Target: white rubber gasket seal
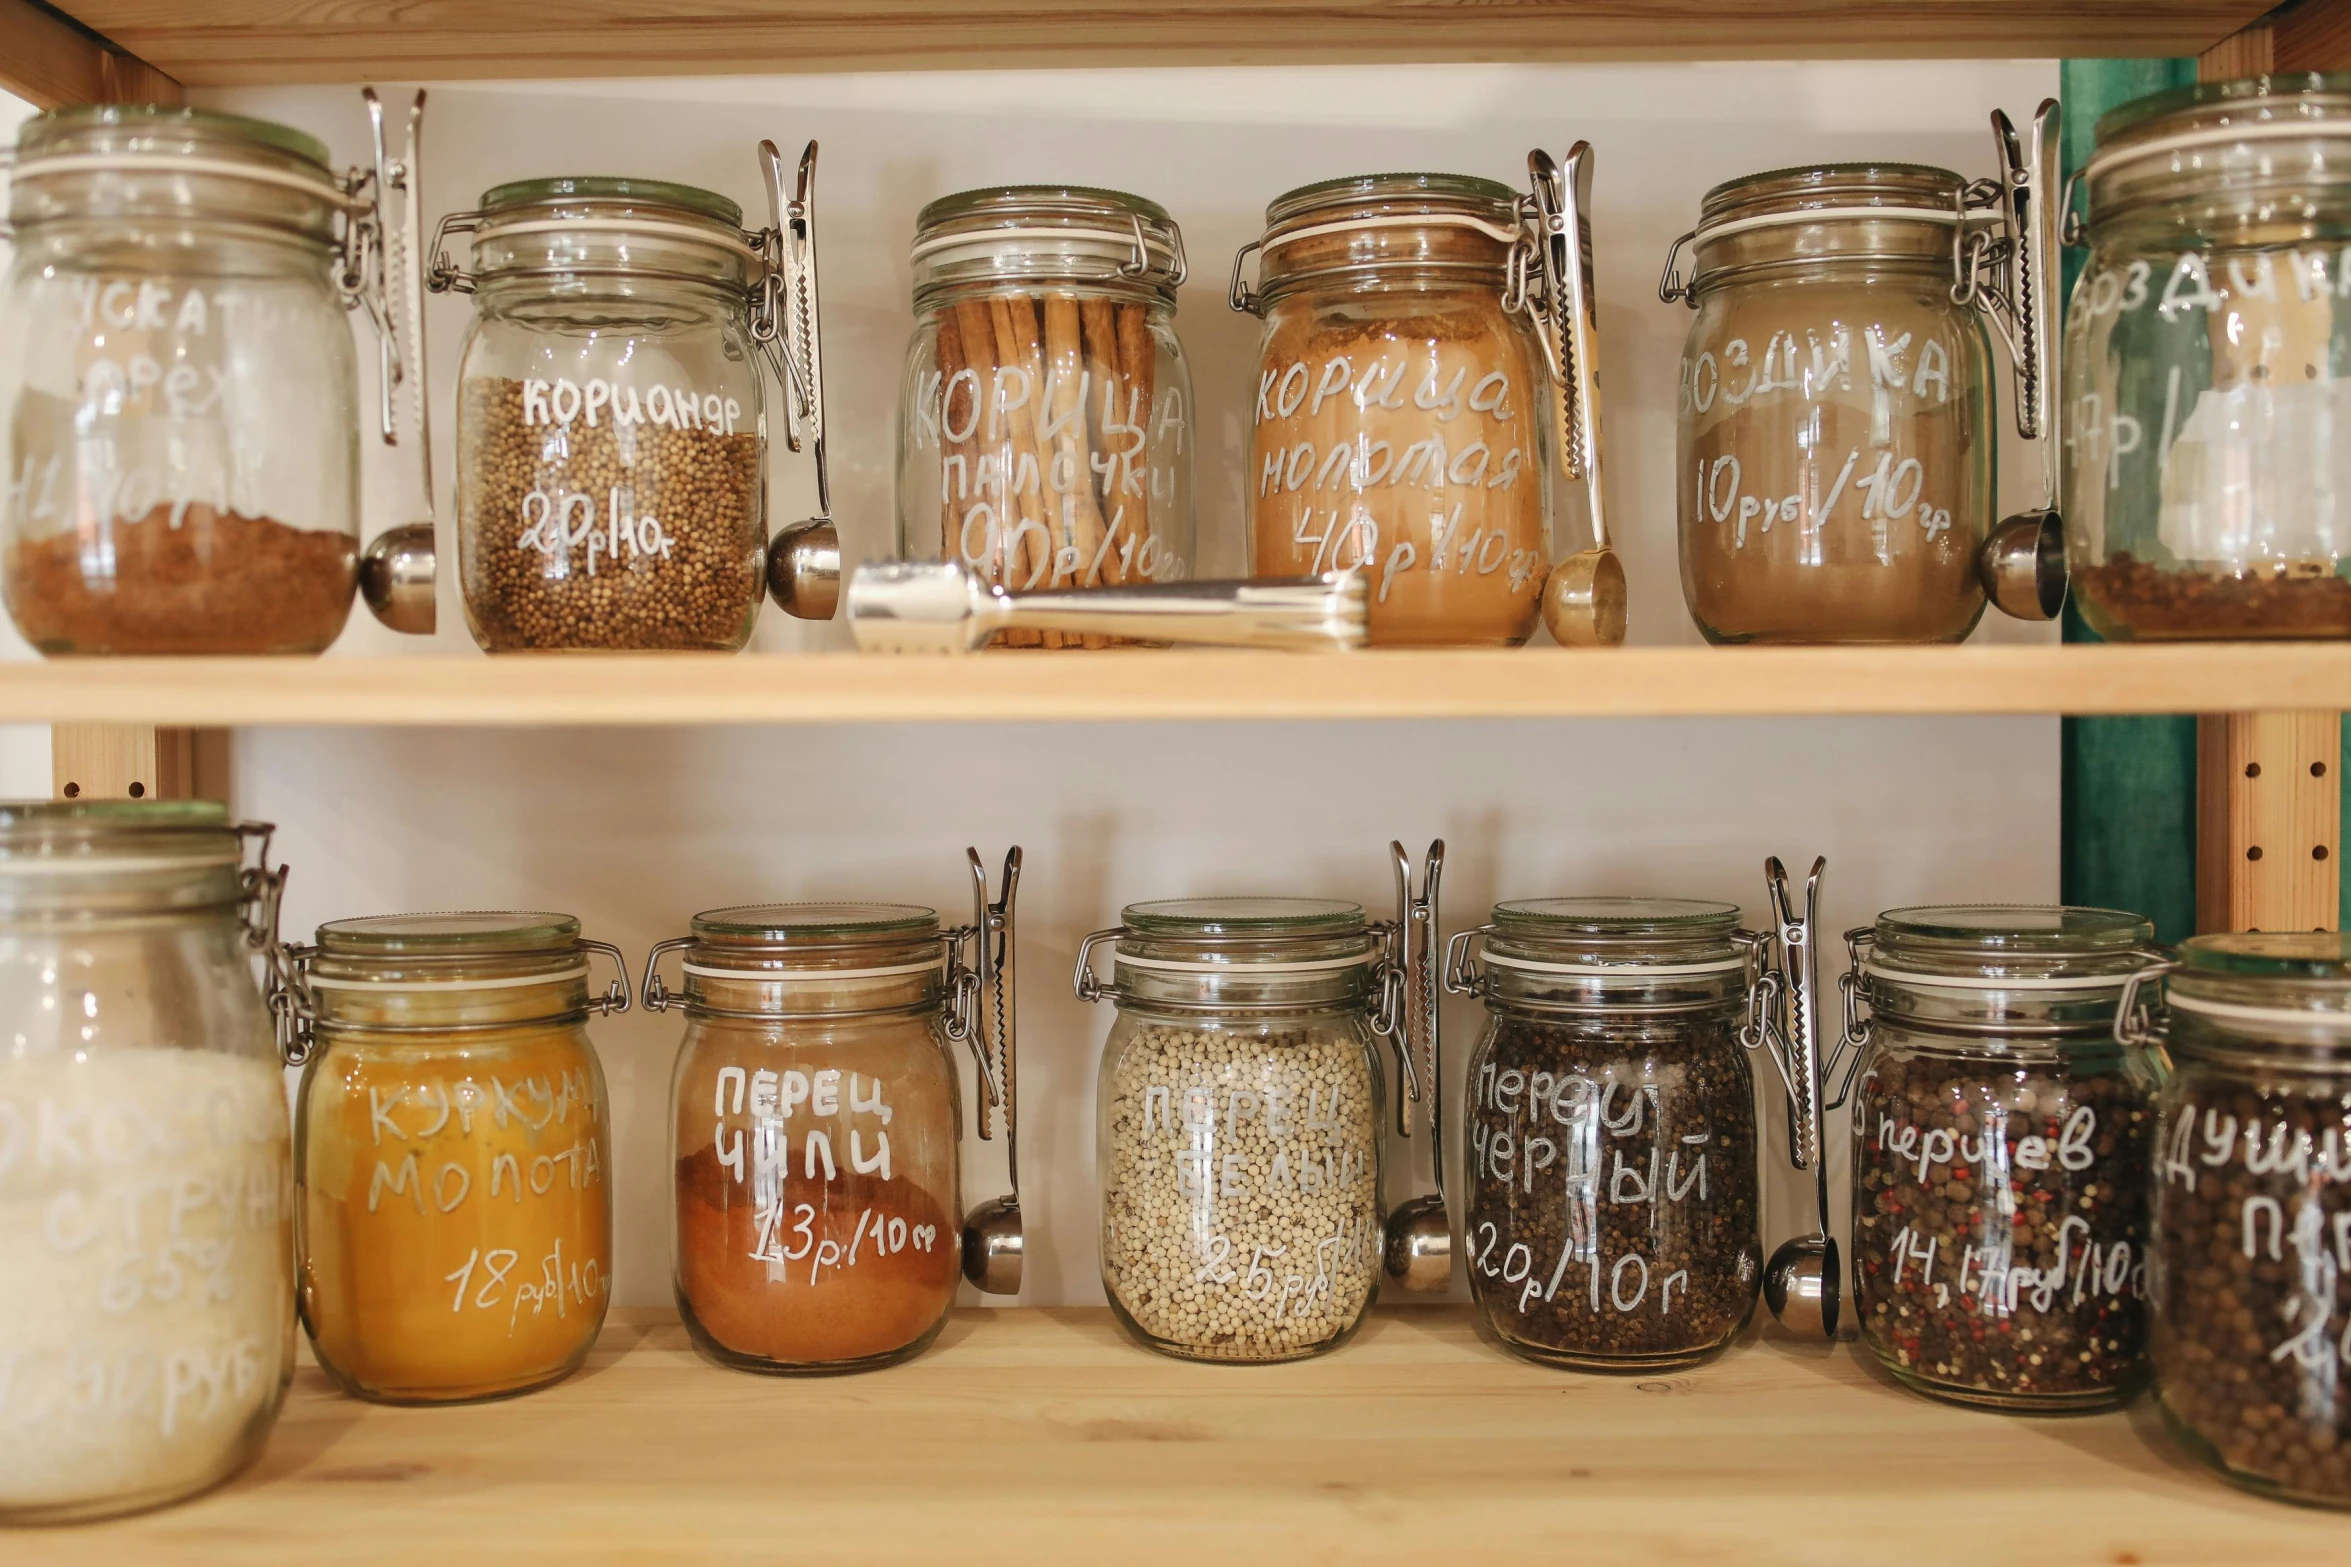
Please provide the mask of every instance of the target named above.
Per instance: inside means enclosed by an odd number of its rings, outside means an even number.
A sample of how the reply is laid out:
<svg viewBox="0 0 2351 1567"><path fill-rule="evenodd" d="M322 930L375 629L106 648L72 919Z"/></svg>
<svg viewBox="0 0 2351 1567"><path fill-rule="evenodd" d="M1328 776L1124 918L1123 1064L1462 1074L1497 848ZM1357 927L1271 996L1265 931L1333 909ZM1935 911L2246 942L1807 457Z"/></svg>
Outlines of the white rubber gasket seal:
<svg viewBox="0 0 2351 1567"><path fill-rule="evenodd" d="M1747 967L1747 958L1740 956L1691 964L1577 964L1555 963L1498 955L1489 950L1481 953L1481 961L1490 967L1536 973L1583 977L1616 977L1638 980L1660 977L1700 976L1739 972Z"/></svg>
<svg viewBox="0 0 2351 1567"><path fill-rule="evenodd" d="M1996 978L1981 976L1943 976L1890 968L1871 962L1864 967L1865 976L1913 988L1981 992L2027 990L2058 991L2121 991L2140 971L2106 975Z"/></svg>
<svg viewBox="0 0 2351 1567"><path fill-rule="evenodd" d="M686 975L754 983L808 983L894 977L938 971L946 966L944 954L923 962L872 968L780 971L745 969L688 963L680 965Z"/></svg>
<svg viewBox="0 0 2351 1567"><path fill-rule="evenodd" d="M104 856L76 857L39 855L21 857L0 857L0 881L11 875L88 875L237 866L242 864L242 856L231 854L220 856L154 857L133 858Z"/></svg>
<svg viewBox="0 0 2351 1567"><path fill-rule="evenodd" d="M2095 179L2117 166L2184 151L2243 142L2322 139L2351 140L2351 118L2319 121L2265 121L2241 126L2204 128L2146 142L2105 149L2092 156L2084 171L2084 178Z"/></svg>
<svg viewBox="0 0 2351 1567"><path fill-rule="evenodd" d="M477 259L482 242L511 236L544 233L625 233L687 241L757 261L760 256L737 233L673 222L608 218L553 219L549 218L503 222L488 218L473 232ZM507 270L503 267L492 267L493 272Z"/></svg>
<svg viewBox="0 0 2351 1567"><path fill-rule="evenodd" d="M1121 949L1115 952L1116 963L1144 970L1221 975L1238 978L1269 974L1339 971L1375 962L1380 956L1376 949L1361 955L1330 959L1269 962L1206 963L1131 956Z"/></svg>
<svg viewBox="0 0 2351 1567"><path fill-rule="evenodd" d="M52 154L17 163L10 173L13 180L82 173L134 173L185 174L236 179L304 192L352 211L366 211L371 204L354 198L333 183L293 172L231 161L161 154L92 154Z"/></svg>
<svg viewBox="0 0 2351 1567"><path fill-rule="evenodd" d="M2166 995L2165 1004L2169 1009L2229 1020L2272 1023L2295 1026L2351 1031L2351 1013L2267 1007L2247 1004L2213 1001L2174 993Z"/></svg>
<svg viewBox="0 0 2351 1567"><path fill-rule="evenodd" d="M1297 241L1365 230L1397 228L1451 228L1472 230L1504 243L1516 243L1526 231L1518 226L1505 226L1464 214L1390 214L1319 224L1281 232L1266 239L1260 247L1261 255Z"/></svg>
<svg viewBox="0 0 2351 1567"><path fill-rule="evenodd" d="M1866 205L1862 206L1801 209L1726 220L1696 228L1689 237L1692 246L1752 230L1848 220L1873 219L1926 222L1949 226L1958 223L1959 215L1955 208L1928 208ZM1993 209L1970 209L1968 221L1996 221L1999 215Z"/></svg>
<svg viewBox="0 0 2351 1567"><path fill-rule="evenodd" d="M384 992L424 991L437 992L460 992L511 989L556 983L587 977L589 965L582 963L574 967L538 975L458 980L360 980L308 974L307 981L312 988L321 989Z"/></svg>

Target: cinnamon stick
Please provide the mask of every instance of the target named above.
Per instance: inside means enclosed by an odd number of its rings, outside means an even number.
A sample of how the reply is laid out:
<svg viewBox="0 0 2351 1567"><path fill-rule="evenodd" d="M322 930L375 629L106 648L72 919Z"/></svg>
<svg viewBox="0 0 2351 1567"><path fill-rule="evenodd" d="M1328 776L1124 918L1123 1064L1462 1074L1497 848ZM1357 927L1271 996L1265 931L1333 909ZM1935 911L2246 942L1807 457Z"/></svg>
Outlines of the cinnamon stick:
<svg viewBox="0 0 2351 1567"><path fill-rule="evenodd" d="M1051 564L1051 531L1045 520L1042 475L1047 457L1039 443L1035 405L1042 379L1042 351L1034 308L1026 295L997 295L986 301L999 369L1016 370L1025 375L1028 394L1017 407L1007 407L999 435L1007 492L1005 527L1012 538L1005 550L1005 585L1016 590L1047 582ZM1009 645L1059 645L1059 637L1017 632L1005 638ZM1034 485L1022 481L1021 458L1025 455L1037 466ZM1019 518L1017 529L1010 514L1016 510Z"/></svg>

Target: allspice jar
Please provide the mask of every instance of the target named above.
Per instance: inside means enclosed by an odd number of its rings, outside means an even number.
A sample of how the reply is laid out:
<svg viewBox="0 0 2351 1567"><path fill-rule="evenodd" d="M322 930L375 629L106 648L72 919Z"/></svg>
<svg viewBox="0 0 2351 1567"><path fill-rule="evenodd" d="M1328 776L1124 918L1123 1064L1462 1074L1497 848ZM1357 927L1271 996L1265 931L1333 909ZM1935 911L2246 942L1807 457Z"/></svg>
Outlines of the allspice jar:
<svg viewBox="0 0 2351 1567"><path fill-rule="evenodd" d="M2150 1265L2153 1365L2166 1423L2189 1451L2239 1485L2296 1501L2351 1508L2351 944L2335 933L2201 935L2183 943L2166 985L2166 1024L2155 1038L2172 1070L2157 1099ZM2126 1008L2117 1030L2131 1046L2150 1042L2135 1008Z"/></svg>
<svg viewBox="0 0 2351 1567"><path fill-rule="evenodd" d="M1500 903L1488 925L1453 937L1446 986L1484 999L1490 1020L1467 1069L1465 1258L1481 1327L1505 1348L1536 1362L1597 1371L1649 1371L1690 1366L1719 1353L1751 1316L1762 1276L1755 1090L1741 1029L1750 994L1753 944L1740 933L1736 906L1670 899L1574 898Z"/></svg>
<svg viewBox="0 0 2351 1567"><path fill-rule="evenodd" d="M2146 1380L2147 1190L2159 1067L2148 1051L2116 1043L2113 1018L2125 987L2151 964L2152 925L2134 914L2094 908L1989 905L1894 909L1850 936L1856 965L1847 992L1867 1005L1846 1021L1859 1046L1852 1096L1854 1281L1861 1340L1902 1384L1933 1397L2019 1413L2103 1408L2129 1398Z"/></svg>

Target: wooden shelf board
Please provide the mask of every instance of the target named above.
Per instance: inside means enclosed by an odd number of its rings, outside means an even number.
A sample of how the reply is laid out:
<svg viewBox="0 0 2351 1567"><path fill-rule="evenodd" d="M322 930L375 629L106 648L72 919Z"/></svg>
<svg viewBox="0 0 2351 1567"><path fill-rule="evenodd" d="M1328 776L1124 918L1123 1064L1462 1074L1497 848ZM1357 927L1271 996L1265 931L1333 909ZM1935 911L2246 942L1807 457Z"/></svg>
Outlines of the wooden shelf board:
<svg viewBox="0 0 2351 1567"><path fill-rule="evenodd" d="M285 659L93 659L0 664L0 721L211 727L263 724L572 726L924 721L1481 718L1998 713L2136 713L2351 709L2351 641L2347 643L1869 648L1390 651L1325 656L1224 652L1002 653L963 659L891 658L844 653L789 655L626 655Z"/></svg>
<svg viewBox="0 0 2351 1567"><path fill-rule="evenodd" d="M2018 1562L2341 1564L2351 1521L2252 1498L2197 1470L2164 1439L2150 1400L2106 1416L2025 1420L1939 1405L1899 1390L1850 1346L1813 1346L1755 1331L1709 1367L1647 1379L1583 1376L1524 1365L1479 1342L1466 1307L1383 1309L1358 1339L1324 1359L1274 1368L1180 1365L1124 1343L1103 1310L960 1311L932 1352L894 1370L848 1378L777 1380L724 1371L699 1361L669 1312L618 1311L586 1368L563 1385L524 1399L452 1409L392 1409L346 1400L306 1365L266 1453L249 1473L207 1498L137 1519L9 1537L10 1567L69 1562L391 1563L501 1561L1413 1561L1737 1562L1752 1567Z"/></svg>
<svg viewBox="0 0 2351 1567"><path fill-rule="evenodd" d="M53 0L57 8L188 85L988 67L1607 58L2195 56L2268 10L2273 0L1692 0L1128 0L545 0L406 0L398 5L309 0Z"/></svg>

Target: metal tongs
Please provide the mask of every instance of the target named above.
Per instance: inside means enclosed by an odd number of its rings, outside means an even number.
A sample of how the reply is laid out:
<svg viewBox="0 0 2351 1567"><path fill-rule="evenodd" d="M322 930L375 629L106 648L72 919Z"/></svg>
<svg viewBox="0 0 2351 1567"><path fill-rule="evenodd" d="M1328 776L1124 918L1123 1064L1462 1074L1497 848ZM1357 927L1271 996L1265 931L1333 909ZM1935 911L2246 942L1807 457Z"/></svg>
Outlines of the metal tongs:
<svg viewBox="0 0 2351 1567"><path fill-rule="evenodd" d="M869 652L961 654L979 650L998 632L1014 629L1103 634L1141 641L1310 650L1344 650L1363 646L1368 633L1368 584L1360 572L1343 572L1308 578L1151 584L1011 593L953 562L883 562L860 565L851 577L848 593L849 620L859 648Z"/></svg>
<svg viewBox="0 0 2351 1567"><path fill-rule="evenodd" d="M976 848L966 848L974 889L974 977L977 992L968 1037L978 1065L982 1088L977 1135L991 1141L996 1113L1001 1112L1005 1129L1009 1194L981 1202L964 1218L961 1265L966 1278L983 1293L1017 1295L1022 1283L1024 1245L1017 1163L1017 1007L1015 961L1015 905L1023 851L1016 845L1005 856L1000 895L991 902L986 868Z"/></svg>
<svg viewBox="0 0 2351 1567"><path fill-rule="evenodd" d="M770 593L781 608L800 619L830 620L838 608L842 562L837 528L831 520L813 199L818 143L811 139L800 158L792 196L786 200L781 152L772 140L762 140L757 148L769 202L770 227L754 237L767 266L752 316L752 333L785 390L786 436L790 451L812 450L818 490L817 515L778 530L767 548L766 577Z"/></svg>
<svg viewBox="0 0 2351 1567"><path fill-rule="evenodd" d="M1750 993L1748 1022L1741 1029L1741 1043L1749 1049L1763 1048L1780 1072L1786 1093L1791 1164L1813 1176L1816 1202L1815 1232L1785 1241L1769 1258L1763 1283L1766 1302L1776 1319L1795 1332L1835 1338L1843 1289L1840 1253L1830 1222L1824 1089L1830 1067L1821 1049L1816 940L1820 884L1826 858L1817 858L1807 879L1801 916L1794 910L1785 868L1775 855L1764 866L1774 929L1764 937L1761 970Z"/></svg>
<svg viewBox="0 0 2351 1567"><path fill-rule="evenodd" d="M387 529L373 540L361 558L358 588L373 614L390 629L412 635L433 635L437 621L434 482L426 401L428 393L423 309L426 246L421 242L421 126L427 94L419 89L409 107L405 152L397 161L389 156L383 104L371 86L362 90L370 124L375 202L373 216L349 215L345 221L359 229L346 249L344 296L367 311L377 328L379 347L380 430L385 445L398 445L402 391L420 472L424 519ZM397 195L398 224L383 221ZM355 173L349 183L356 187L370 176Z"/></svg>
<svg viewBox="0 0 2351 1567"><path fill-rule="evenodd" d="M1435 1192L1408 1199L1389 1214L1385 1232L1384 1265L1387 1275L1408 1292L1432 1292L1447 1289L1451 1278L1452 1240L1445 1184L1438 958L1439 888L1446 851L1439 839L1428 850L1419 892L1414 892L1410 859L1400 840L1390 843L1397 891L1397 917L1392 931L1382 1031L1388 1035L1402 1065L1403 1091L1397 1095L1397 1135L1412 1137L1412 1104L1421 1104L1429 1130Z"/></svg>

